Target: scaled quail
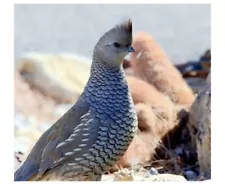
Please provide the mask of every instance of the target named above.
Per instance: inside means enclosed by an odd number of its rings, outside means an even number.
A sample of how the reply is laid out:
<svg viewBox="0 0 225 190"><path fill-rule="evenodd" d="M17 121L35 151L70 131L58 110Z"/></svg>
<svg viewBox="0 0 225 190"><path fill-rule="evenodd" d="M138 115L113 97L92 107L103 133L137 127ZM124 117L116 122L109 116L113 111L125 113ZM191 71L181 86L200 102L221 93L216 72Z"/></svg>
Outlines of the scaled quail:
<svg viewBox="0 0 225 190"><path fill-rule="evenodd" d="M83 92L74 106L67 112L41 136L23 164L14 174L14 181L38 181L42 180L75 181L100 181L103 173L109 170L123 155L127 149L133 138L134 133L137 128L137 117L133 101L130 93L122 66L123 58L130 52L134 52L132 45L132 23L130 19L113 28L102 36L96 45L93 54L93 60L91 68L91 74Z"/></svg>

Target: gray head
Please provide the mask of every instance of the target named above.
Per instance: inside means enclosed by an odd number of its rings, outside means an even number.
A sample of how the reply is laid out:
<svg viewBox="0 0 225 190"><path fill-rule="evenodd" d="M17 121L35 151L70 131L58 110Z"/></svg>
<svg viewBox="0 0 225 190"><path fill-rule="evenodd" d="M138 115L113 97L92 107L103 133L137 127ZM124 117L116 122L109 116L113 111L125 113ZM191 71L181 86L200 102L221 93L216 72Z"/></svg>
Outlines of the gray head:
<svg viewBox="0 0 225 190"><path fill-rule="evenodd" d="M116 67L120 66L125 56L130 52L134 52L134 50L131 46L132 42L132 24L131 20L128 20L116 26L104 34L100 39L95 47L94 56L93 54L93 59L97 59L101 62L110 67Z"/></svg>

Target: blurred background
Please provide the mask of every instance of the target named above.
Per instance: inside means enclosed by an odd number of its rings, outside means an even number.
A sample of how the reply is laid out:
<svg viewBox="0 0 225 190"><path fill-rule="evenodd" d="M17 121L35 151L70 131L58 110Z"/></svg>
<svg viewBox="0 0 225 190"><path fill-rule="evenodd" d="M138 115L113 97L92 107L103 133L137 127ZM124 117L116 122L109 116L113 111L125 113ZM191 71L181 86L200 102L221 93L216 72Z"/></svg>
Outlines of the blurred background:
<svg viewBox="0 0 225 190"><path fill-rule="evenodd" d="M210 5L153 5L149 4L145 5L96 5L15 5L15 57L19 58L23 52L32 51L37 51L55 53L63 51L75 53L86 57L91 58L94 45L105 31L125 18L132 18L133 22L134 33L137 31L145 31L149 33L159 42L173 62L181 62L192 59L197 59L206 49L210 47L211 35L211 24Z"/></svg>
<svg viewBox="0 0 225 190"><path fill-rule="evenodd" d="M15 133L14 149L15 155L15 170L19 167L41 134L45 131L73 105L81 93L89 77L89 73L93 49L98 40L107 30L127 18L131 18L133 22L133 34L140 30L149 33L162 47L172 62L176 66L195 93L205 84L205 80L211 65L211 5L171 5L153 5L149 4L143 5L117 5L113 4L101 5L96 4L84 5L77 5L73 4L69 5L40 5L16 4L14 8L14 35L15 73L14 77L15 109L15 125L14 123Z"/></svg>

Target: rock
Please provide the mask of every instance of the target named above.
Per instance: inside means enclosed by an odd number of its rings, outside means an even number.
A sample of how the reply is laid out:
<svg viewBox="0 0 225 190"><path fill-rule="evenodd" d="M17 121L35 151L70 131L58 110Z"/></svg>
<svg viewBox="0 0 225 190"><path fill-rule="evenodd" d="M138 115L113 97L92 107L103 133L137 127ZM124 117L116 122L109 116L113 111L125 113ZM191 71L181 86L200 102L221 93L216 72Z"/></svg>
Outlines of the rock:
<svg viewBox="0 0 225 190"><path fill-rule="evenodd" d="M202 70L202 67L199 61L188 61L188 62L180 64L177 64L175 65L176 67L181 73L184 78L187 77L194 77L198 74L196 73Z"/></svg>
<svg viewBox="0 0 225 190"><path fill-rule="evenodd" d="M211 77L211 73L207 79L207 84L201 89L192 106L191 107L189 115L188 127L192 138L192 147L196 149L198 156L198 160L200 168L200 172L204 174L206 177L210 178L211 174L211 83L210 79Z"/></svg>
<svg viewBox="0 0 225 190"><path fill-rule="evenodd" d="M207 50L201 57L198 61L190 61L186 63L178 65L176 65L176 66L183 76L189 85L195 93L198 93L200 89L202 89L205 84L206 84L206 80L205 80L209 74L211 66L211 50Z"/></svg>
<svg viewBox="0 0 225 190"><path fill-rule="evenodd" d="M211 70L211 49L210 49L206 50L206 51L203 56L201 56L200 61L202 68L203 66L204 71L208 72L208 74L206 76L208 75L209 77Z"/></svg>
<svg viewBox="0 0 225 190"><path fill-rule="evenodd" d="M201 57L198 61L189 61L185 63L181 64L176 64L177 69L181 72L184 78L196 78L194 77L206 79L207 75L208 76L210 68L211 68L211 50L207 50Z"/></svg>
<svg viewBox="0 0 225 190"><path fill-rule="evenodd" d="M211 84L211 69L206 79L206 82L209 84Z"/></svg>
<svg viewBox="0 0 225 190"><path fill-rule="evenodd" d="M134 75L151 84L159 91L166 95L176 104L184 105L188 107L193 103L195 97L191 89L183 78L181 74L170 60L160 45L156 42L154 38L146 33L140 32L133 37L133 41L132 45L136 51L130 55L131 57L130 62L134 72Z"/></svg>
<svg viewBox="0 0 225 190"><path fill-rule="evenodd" d="M114 181L134 181L133 172L133 171L126 169L121 169L123 170L119 170L119 171L114 173Z"/></svg>
<svg viewBox="0 0 225 190"><path fill-rule="evenodd" d="M166 174L160 174L158 175L153 175L151 176L147 179L144 181L187 181L184 177L180 175Z"/></svg>
<svg viewBox="0 0 225 190"><path fill-rule="evenodd" d="M194 181L197 179L197 175L194 171L190 170L186 170L188 171L184 171L186 172L184 173L186 178L188 179L186 180L193 180L191 181L195 180Z"/></svg>
<svg viewBox="0 0 225 190"><path fill-rule="evenodd" d="M113 174L103 174L101 180L102 181L114 181L114 178Z"/></svg>
<svg viewBox="0 0 225 190"><path fill-rule="evenodd" d="M166 174L150 175L148 170L147 170L143 168L138 171L131 170L127 169L122 169L112 174L104 175L102 177L102 181L186 181L186 180L183 176L170 174Z"/></svg>
<svg viewBox="0 0 225 190"><path fill-rule="evenodd" d="M23 78L33 87L41 92L45 95L51 97L59 103L73 103L81 93L89 77L91 61L87 59L77 56L69 54L64 53L60 54L46 54L30 53L26 54L16 63L18 71L22 74Z"/></svg>
<svg viewBox="0 0 225 190"><path fill-rule="evenodd" d="M158 175L158 173L157 169L156 169L152 167L151 167L149 172L150 172L151 175Z"/></svg>
<svg viewBox="0 0 225 190"><path fill-rule="evenodd" d="M27 82L22 78L19 72L15 71L14 76L14 104L15 112L21 114L25 117L27 118L34 117L37 121L38 122L45 122L50 120L53 119L52 115L53 109L54 111L55 102L50 98L45 96L38 91L34 89L31 89L31 88ZM18 121L20 116L16 116L14 117L18 117ZM15 118L16 120L17 122L17 118Z"/></svg>

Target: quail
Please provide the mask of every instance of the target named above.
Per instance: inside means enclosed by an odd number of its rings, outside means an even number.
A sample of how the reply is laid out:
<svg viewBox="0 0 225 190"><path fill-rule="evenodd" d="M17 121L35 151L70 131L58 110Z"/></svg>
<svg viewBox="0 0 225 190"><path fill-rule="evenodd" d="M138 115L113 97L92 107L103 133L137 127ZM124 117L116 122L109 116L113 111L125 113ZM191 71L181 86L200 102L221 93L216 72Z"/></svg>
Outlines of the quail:
<svg viewBox="0 0 225 190"><path fill-rule="evenodd" d="M82 93L76 103L55 123L41 136L20 168L14 174L14 181L46 181L50 180L65 181L100 181L103 173L107 171L123 156L132 140L138 124L137 120L137 116L132 98L127 83L122 65L124 57L130 52L134 52L134 48L131 46L132 42L132 22L130 19L117 25L103 35L95 46L93 53L93 59L90 73L90 77Z"/></svg>

